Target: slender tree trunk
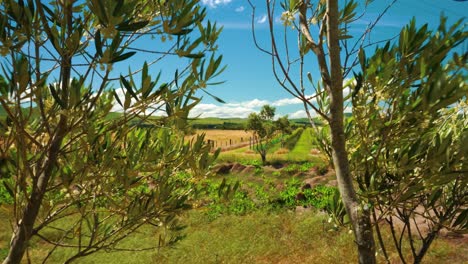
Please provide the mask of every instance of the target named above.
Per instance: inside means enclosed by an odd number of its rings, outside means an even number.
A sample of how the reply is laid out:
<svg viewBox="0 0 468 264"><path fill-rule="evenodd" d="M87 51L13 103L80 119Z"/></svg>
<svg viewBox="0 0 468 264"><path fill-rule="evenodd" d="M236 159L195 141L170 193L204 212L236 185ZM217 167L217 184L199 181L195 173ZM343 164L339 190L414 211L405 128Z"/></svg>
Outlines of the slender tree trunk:
<svg viewBox="0 0 468 264"><path fill-rule="evenodd" d="M56 130L53 134L51 144L47 151L47 155L41 166L35 170L39 173L33 180L32 191L27 206L24 208L22 216L12 236L9 252L7 257L2 264L15 264L20 263L27 248L34 231L34 224L38 215L49 182L56 164L63 140L67 132L67 118L66 114L61 114ZM69 88L71 74L72 56L64 54L61 61L61 98L65 109L68 108ZM66 18L67 34L69 38L73 32L72 13L73 5L69 2L64 10ZM45 123L49 120L43 120Z"/></svg>
<svg viewBox="0 0 468 264"><path fill-rule="evenodd" d="M44 196L57 159L63 137L63 132L65 131L66 119L61 119L57 133L48 152L48 157L44 162L42 168L44 168L42 173L36 179L29 201L15 230L12 236L8 255L2 264L13 264L20 263L23 257L29 241L33 233L34 225Z"/></svg>
<svg viewBox="0 0 468 264"><path fill-rule="evenodd" d="M266 164L266 153L261 153L262 164L265 166Z"/></svg>
<svg viewBox="0 0 468 264"><path fill-rule="evenodd" d="M355 191L349 168L349 163L346 148L346 140L344 132L344 116L343 81L340 55L338 9L338 0L327 0L327 33L329 49L330 65L330 79L327 85L330 93L330 123L333 151L332 156L337 177L338 184L346 210L352 223L359 256L359 263L376 263L375 254L375 246L370 219L370 209L362 206Z"/></svg>

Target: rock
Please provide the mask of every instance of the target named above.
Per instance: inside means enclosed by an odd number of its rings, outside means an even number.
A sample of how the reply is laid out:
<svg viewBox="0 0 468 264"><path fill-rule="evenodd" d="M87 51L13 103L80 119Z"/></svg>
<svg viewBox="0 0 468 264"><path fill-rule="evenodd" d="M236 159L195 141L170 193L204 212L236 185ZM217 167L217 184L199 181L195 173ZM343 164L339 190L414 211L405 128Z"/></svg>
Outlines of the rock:
<svg viewBox="0 0 468 264"><path fill-rule="evenodd" d="M281 169L286 166L282 163L274 163L269 166L271 166L275 168L276 169Z"/></svg>
<svg viewBox="0 0 468 264"><path fill-rule="evenodd" d="M233 165L225 163L226 164L218 164L213 167L213 172L218 175L222 175L229 174L230 171Z"/></svg>
<svg viewBox="0 0 468 264"><path fill-rule="evenodd" d="M301 191L307 190L308 189L312 189L312 186L308 183L307 183L301 187Z"/></svg>
<svg viewBox="0 0 468 264"><path fill-rule="evenodd" d="M255 173L256 167L252 165L249 165L247 166L243 169L241 173L244 174L253 174Z"/></svg>
<svg viewBox="0 0 468 264"><path fill-rule="evenodd" d="M319 149L311 149L310 152L310 154L314 155L318 155L322 153L321 152Z"/></svg>
<svg viewBox="0 0 468 264"><path fill-rule="evenodd" d="M310 211L311 211L311 207L300 206L296 206L295 211L295 212L300 214L303 213Z"/></svg>
<svg viewBox="0 0 468 264"><path fill-rule="evenodd" d="M272 166L264 166L263 168L263 172L268 175L270 175L278 171L280 170L278 170Z"/></svg>
<svg viewBox="0 0 468 264"><path fill-rule="evenodd" d="M302 192L300 192L296 194L295 199L297 201L306 201L306 197L304 193Z"/></svg>
<svg viewBox="0 0 468 264"><path fill-rule="evenodd" d="M318 185L325 184L323 183L327 182L327 178L322 176L317 176L312 178L306 179L303 182L303 186L307 185L307 184L312 188L316 187Z"/></svg>
<svg viewBox="0 0 468 264"><path fill-rule="evenodd" d="M231 170L230 168L231 173L235 173L236 174L242 172L246 167L246 166L239 163L234 163L232 166Z"/></svg>
<svg viewBox="0 0 468 264"><path fill-rule="evenodd" d="M332 180L327 183L328 186L337 187L337 180Z"/></svg>

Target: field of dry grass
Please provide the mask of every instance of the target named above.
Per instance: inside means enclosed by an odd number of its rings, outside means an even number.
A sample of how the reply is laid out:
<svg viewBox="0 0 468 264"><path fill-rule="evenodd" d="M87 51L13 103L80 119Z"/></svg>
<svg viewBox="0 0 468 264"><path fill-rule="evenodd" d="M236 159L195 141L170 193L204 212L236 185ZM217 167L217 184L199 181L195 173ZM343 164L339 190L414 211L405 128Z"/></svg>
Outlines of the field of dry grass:
<svg viewBox="0 0 468 264"><path fill-rule="evenodd" d="M187 138L190 139L194 137L198 134L205 134L205 140L209 140L214 141L214 148L221 148L222 150L233 149L238 148L244 146L248 146L249 140L253 136L252 132L248 131L240 130L227 130L211 129L209 130L197 130L195 134Z"/></svg>

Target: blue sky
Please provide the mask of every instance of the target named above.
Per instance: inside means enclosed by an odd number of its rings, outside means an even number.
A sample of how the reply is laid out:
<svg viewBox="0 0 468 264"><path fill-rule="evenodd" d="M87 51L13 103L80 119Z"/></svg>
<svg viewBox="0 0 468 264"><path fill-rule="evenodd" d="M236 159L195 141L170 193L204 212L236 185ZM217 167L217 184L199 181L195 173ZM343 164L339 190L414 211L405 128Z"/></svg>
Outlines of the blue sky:
<svg viewBox="0 0 468 264"><path fill-rule="evenodd" d="M205 95L202 101L192 112L192 116L211 117L246 117L249 113L259 110L262 105L267 104L275 106L279 116L287 114L292 118L306 117L301 104L279 86L273 77L270 57L257 49L254 45L251 28L252 10L246 0L201 0L201 3L207 7L208 18L225 27L219 39L219 51L228 67L219 79L224 80L224 84L210 87L209 91L224 100L227 104L221 104ZM398 0L381 20L371 35L371 41L386 39L397 34L404 25L414 16L418 24L429 23L430 28L437 28L441 12L449 17L449 23L453 23L457 19L465 17L465 13L468 8L468 2L448 0ZM269 49L269 41L264 0L251 0L256 7L255 27L259 42L264 47ZM391 0L376 0L368 8L365 16L359 19L350 32L356 35L365 30L366 25L375 18ZM306 71L310 71L314 78L318 78L317 68L313 62L306 65ZM275 20L279 29L281 28L280 13L278 9ZM292 42L296 39L292 35ZM468 44L464 44L464 50ZM311 89L310 94L314 94Z"/></svg>

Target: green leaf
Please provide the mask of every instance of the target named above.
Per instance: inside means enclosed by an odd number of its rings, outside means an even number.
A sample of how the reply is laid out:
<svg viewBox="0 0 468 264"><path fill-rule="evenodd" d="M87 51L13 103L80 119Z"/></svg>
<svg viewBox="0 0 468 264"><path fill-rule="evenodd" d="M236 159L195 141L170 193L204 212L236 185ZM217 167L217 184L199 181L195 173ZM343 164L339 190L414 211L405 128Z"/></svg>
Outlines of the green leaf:
<svg viewBox="0 0 468 264"><path fill-rule="evenodd" d="M226 180L224 177L218 189L218 196L219 198L223 197L223 191L226 186Z"/></svg>
<svg viewBox="0 0 468 264"><path fill-rule="evenodd" d="M456 227L461 226L462 229L466 229L468 226L468 209L465 209L459 214L452 226Z"/></svg>
<svg viewBox="0 0 468 264"><path fill-rule="evenodd" d="M226 103L225 101L218 97L208 92L204 89L202 91L204 92L214 99L220 103L224 103L222 104Z"/></svg>
<svg viewBox="0 0 468 264"><path fill-rule="evenodd" d="M366 56L365 51L362 47L361 49L360 47L358 55L359 59L359 61L362 67L365 68L366 60Z"/></svg>
<svg viewBox="0 0 468 264"><path fill-rule="evenodd" d="M100 30L97 30L95 34L95 43L96 53L101 57L103 56L102 47L102 43Z"/></svg>
<svg viewBox="0 0 468 264"><path fill-rule="evenodd" d="M129 82L121 75L120 76L120 80L124 87L127 91L134 99L138 100L138 98L136 94L134 92Z"/></svg>
<svg viewBox="0 0 468 264"><path fill-rule="evenodd" d="M57 93L57 92L52 84L49 84L49 87L51 94L57 103L63 108L65 108L65 105Z"/></svg>
<svg viewBox="0 0 468 264"><path fill-rule="evenodd" d="M113 90L113 93L114 97L118 103L119 105L123 107L123 105L116 91L117 90Z"/></svg>
<svg viewBox="0 0 468 264"><path fill-rule="evenodd" d="M204 53L198 53L194 54L187 54L182 56L184 57L196 59L199 59L204 57L205 56Z"/></svg>
<svg viewBox="0 0 468 264"><path fill-rule="evenodd" d="M116 29L120 31L136 31L143 28L147 25L148 25L149 21L142 21L140 22L131 23L125 22L118 25L117 25Z"/></svg>
<svg viewBox="0 0 468 264"><path fill-rule="evenodd" d="M135 52L131 51L133 52L128 52L121 55L113 58L110 62L111 63L113 63L125 60L131 57L137 53Z"/></svg>

